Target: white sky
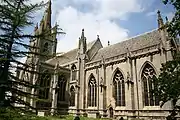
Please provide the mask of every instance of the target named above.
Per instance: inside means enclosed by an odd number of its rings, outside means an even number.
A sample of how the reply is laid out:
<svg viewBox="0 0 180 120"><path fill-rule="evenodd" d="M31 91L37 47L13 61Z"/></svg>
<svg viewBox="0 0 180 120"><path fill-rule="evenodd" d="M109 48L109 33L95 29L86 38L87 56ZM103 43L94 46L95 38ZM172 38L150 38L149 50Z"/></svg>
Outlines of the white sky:
<svg viewBox="0 0 180 120"><path fill-rule="evenodd" d="M128 30L121 27L121 25L113 21L115 19L122 20L126 20L129 14L131 13L138 12L142 12L144 8L142 8L142 1L144 0L52 0L52 20L57 22L62 29L66 32L66 35L61 35L58 39L57 52L64 52L68 51L77 47L78 43L78 39L81 35L81 31L84 27L85 31L85 35L87 38L87 42L94 41L97 37L97 35L99 35L103 46L107 46L107 42L110 41L110 45L121 41L128 37ZM33 3L38 2L42 0L40 0L31 0ZM49 0L43 0L46 2ZM90 8L87 10L85 9Z"/></svg>

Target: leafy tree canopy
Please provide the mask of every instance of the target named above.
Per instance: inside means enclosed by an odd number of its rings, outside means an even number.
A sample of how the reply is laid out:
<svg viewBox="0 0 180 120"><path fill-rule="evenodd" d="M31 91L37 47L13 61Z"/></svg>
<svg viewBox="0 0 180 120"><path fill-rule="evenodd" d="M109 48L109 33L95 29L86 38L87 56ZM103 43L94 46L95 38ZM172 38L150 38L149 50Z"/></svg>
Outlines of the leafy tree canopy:
<svg viewBox="0 0 180 120"><path fill-rule="evenodd" d="M154 76L155 90L154 88L153 93L159 97L159 99L161 102L160 106L162 107L166 102L171 101L172 101L173 109L174 110L170 111L171 114L166 118L169 120L173 120L177 119L175 117L177 114L176 110L179 109L180 109L180 106L176 103L179 103L176 101L180 100L180 55L179 50L176 50L174 59L163 64L162 65L160 74L157 78L155 77ZM165 5L170 4L174 6L175 10L175 14L172 20L166 24L167 26L167 30L171 38L175 39L179 39L180 35L180 0L163 0L163 2Z"/></svg>
<svg viewBox="0 0 180 120"><path fill-rule="evenodd" d="M0 0L0 96L0 107L5 107L13 105L10 103L14 103L17 102L21 104L30 105L24 101L19 97L22 96L30 96L30 93L27 93L22 90L21 86L29 87L31 88L32 86L30 82L21 80L18 78L16 76L11 70L16 68L15 64L19 64L23 66L20 68L26 70L27 67L31 67L24 64L16 59L25 56L27 56L28 52L24 51L22 51L22 48L28 49L32 47L26 44L25 45L25 40L35 38L33 37L38 37L31 34L27 34L24 29L29 26L33 25L33 15L37 10L41 9L45 5L43 2L35 4L31 4L28 0ZM13 93L17 95L12 95ZM32 72L34 71L29 71Z"/></svg>
<svg viewBox="0 0 180 120"><path fill-rule="evenodd" d="M172 37L179 37L180 35L180 0L163 0L163 3L166 5L170 4L174 6L175 11L176 11L174 16L171 22L168 23L168 31Z"/></svg>

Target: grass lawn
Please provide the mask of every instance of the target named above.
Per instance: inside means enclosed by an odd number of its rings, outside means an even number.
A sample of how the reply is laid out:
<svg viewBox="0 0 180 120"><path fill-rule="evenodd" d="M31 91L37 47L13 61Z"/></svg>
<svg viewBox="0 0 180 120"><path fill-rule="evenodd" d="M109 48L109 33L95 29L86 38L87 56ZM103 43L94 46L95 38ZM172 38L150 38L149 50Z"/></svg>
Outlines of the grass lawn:
<svg viewBox="0 0 180 120"><path fill-rule="evenodd" d="M46 116L47 120L74 120L75 117L71 115L65 115L67 116L54 117L52 116L47 117ZM111 120L113 119L103 118L98 118L100 119L96 118L92 118L84 117L80 117L80 120ZM145 119L140 119L134 118L136 119L131 119L134 120L143 120ZM125 118L124 120L126 120Z"/></svg>
<svg viewBox="0 0 180 120"><path fill-rule="evenodd" d="M74 120L75 117L71 115L69 115L65 116L56 117L50 116L46 118L49 120ZM95 118L81 117L80 116L80 120L109 120L111 119L101 118L97 119Z"/></svg>
<svg viewBox="0 0 180 120"><path fill-rule="evenodd" d="M30 113L26 114L22 114L22 111L18 109L5 108L4 110L4 108L0 108L0 120L74 120L75 116L71 115L57 116L49 116L41 117L37 116L34 114ZM109 119L99 119L84 117L80 117L80 120L111 120Z"/></svg>
<svg viewBox="0 0 180 120"><path fill-rule="evenodd" d="M51 116L45 118L48 120L74 120L75 116L71 115L65 115L67 116L61 116L57 117ZM113 120L109 118L98 118L100 119L96 118L92 118L84 117L80 117L80 120ZM131 120L143 120L145 119L141 119L134 118L134 119ZM124 120L126 120L125 118Z"/></svg>

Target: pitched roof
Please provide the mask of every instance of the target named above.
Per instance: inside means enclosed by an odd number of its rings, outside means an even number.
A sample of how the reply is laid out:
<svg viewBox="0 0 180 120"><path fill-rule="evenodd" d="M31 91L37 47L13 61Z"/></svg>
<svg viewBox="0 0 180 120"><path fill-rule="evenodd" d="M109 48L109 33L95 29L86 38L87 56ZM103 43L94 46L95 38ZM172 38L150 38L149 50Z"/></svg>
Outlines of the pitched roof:
<svg viewBox="0 0 180 120"><path fill-rule="evenodd" d="M153 30L153 31L142 34L124 41L120 42L116 44L112 45L99 49L99 50L95 56L91 59L91 62L101 60L103 55L104 58L108 58L122 54L128 53L127 52L127 47L131 52L136 50L145 48L147 47L156 45L160 43L160 35L158 31L159 30ZM55 65L59 60L59 64L62 65L67 63L72 62L76 60L76 56L77 56L78 49L77 48L60 55L46 61L46 63L48 63L52 65ZM87 50L90 50L97 40L96 40L87 44Z"/></svg>
<svg viewBox="0 0 180 120"><path fill-rule="evenodd" d="M146 33L137 36L124 41L120 42L116 44L105 47L100 49L97 53L93 58L92 61L97 61L103 58L101 57L103 56L105 58L109 58L115 56L126 53L128 47L129 51L134 51L140 49L147 48L145 47L156 45L160 43L160 35L158 31L159 30L153 30L153 31Z"/></svg>
<svg viewBox="0 0 180 120"><path fill-rule="evenodd" d="M46 61L46 63L48 63L52 65L55 65L57 62L58 61L60 66L61 65L77 60L76 59L76 57L78 53L78 48L77 48L75 49L74 49L60 55ZM94 45L97 40L95 40L93 41L88 43L87 46L87 50L90 50L93 45Z"/></svg>

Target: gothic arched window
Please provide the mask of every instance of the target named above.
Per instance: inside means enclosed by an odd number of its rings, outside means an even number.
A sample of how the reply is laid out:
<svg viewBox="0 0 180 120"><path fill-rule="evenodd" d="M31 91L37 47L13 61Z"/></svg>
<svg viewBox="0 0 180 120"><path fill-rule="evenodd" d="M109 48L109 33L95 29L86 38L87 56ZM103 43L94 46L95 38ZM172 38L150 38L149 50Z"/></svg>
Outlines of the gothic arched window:
<svg viewBox="0 0 180 120"><path fill-rule="evenodd" d="M70 89L70 106L75 106L75 88L72 86Z"/></svg>
<svg viewBox="0 0 180 120"><path fill-rule="evenodd" d="M72 72L72 80L76 80L77 79L76 76L77 73L76 66L73 64L71 68Z"/></svg>
<svg viewBox="0 0 180 120"><path fill-rule="evenodd" d="M48 43L46 42L43 47L43 52L47 52L48 51L48 47L49 47Z"/></svg>
<svg viewBox="0 0 180 120"><path fill-rule="evenodd" d="M58 90L57 88L58 92L58 101L65 101L65 97L66 87L66 83L67 81L64 75L60 75L59 77L58 75Z"/></svg>
<svg viewBox="0 0 180 120"><path fill-rule="evenodd" d="M159 104L159 102L158 97L153 95L152 91L156 86L154 85L153 78L154 77L156 76L155 70L154 69L150 64L146 63L146 65L144 67L142 71L141 78L141 79L143 83L143 93L144 105L147 106L158 106Z"/></svg>
<svg viewBox="0 0 180 120"><path fill-rule="evenodd" d="M97 106L96 105L97 97L97 86L95 77L92 75L91 75L88 85L88 106L93 107Z"/></svg>
<svg viewBox="0 0 180 120"><path fill-rule="evenodd" d="M49 94L50 86L51 76L49 72L47 71L43 73L42 74L40 78L40 83L39 98L42 99L48 99L49 98Z"/></svg>
<svg viewBox="0 0 180 120"><path fill-rule="evenodd" d="M122 74L118 69L115 73L114 77L113 78L113 95L115 99L116 103L115 102L116 106L125 106L125 85L124 78Z"/></svg>

